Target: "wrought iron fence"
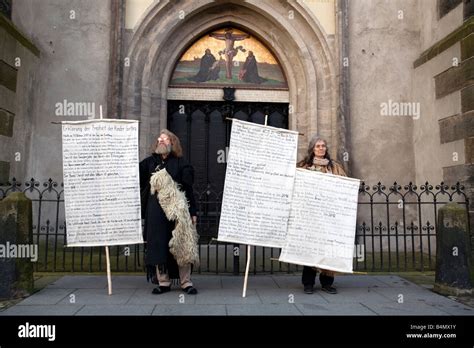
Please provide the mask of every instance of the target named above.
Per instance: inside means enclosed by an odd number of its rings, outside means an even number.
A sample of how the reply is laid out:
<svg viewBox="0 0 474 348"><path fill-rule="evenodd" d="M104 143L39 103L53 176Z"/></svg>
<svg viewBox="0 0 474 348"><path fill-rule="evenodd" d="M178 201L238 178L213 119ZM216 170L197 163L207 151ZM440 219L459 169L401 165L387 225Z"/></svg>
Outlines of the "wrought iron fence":
<svg viewBox="0 0 474 348"><path fill-rule="evenodd" d="M463 186L458 183L451 186L444 183L434 186L427 182L419 187L411 183L402 187L396 182L388 188L380 183L371 187L362 182L359 191L358 215L354 254L354 271L418 271L432 270L435 265L436 232L437 210L445 203L456 202L464 207L468 216L469 202ZM8 184L0 184L0 200L12 192L23 192L33 202L33 238L39 249L39 256L35 266L35 271L46 272L100 272L105 270L105 252L103 247L65 247L66 237L66 228L64 214L64 197L63 184L59 184L51 179L41 183L33 178L22 184L14 178ZM198 223L197 228L200 235L199 247L201 263L196 271L200 273L231 273L238 274L244 272L247 250L244 245L220 242L216 240L222 197L222 192L215 192L211 186L196 190L198 209ZM251 273L260 273L297 272L301 270L301 266L278 262L279 248L252 247ZM111 267L114 272L142 272L144 247L141 245L111 246Z"/></svg>

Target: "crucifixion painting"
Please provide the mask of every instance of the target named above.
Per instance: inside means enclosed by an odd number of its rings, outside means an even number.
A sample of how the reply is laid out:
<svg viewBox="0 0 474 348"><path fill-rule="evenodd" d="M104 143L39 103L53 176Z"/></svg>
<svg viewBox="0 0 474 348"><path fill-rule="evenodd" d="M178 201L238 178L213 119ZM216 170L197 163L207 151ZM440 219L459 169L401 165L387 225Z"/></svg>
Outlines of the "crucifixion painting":
<svg viewBox="0 0 474 348"><path fill-rule="evenodd" d="M182 56L176 65L169 83L169 87L187 87L220 88L224 86L229 86L258 89L280 89L287 90L288 86L282 69L273 53L261 42L253 36L239 29L227 27L220 29L216 29L207 33L192 43Z"/></svg>
<svg viewBox="0 0 474 348"><path fill-rule="evenodd" d="M246 49L243 48L243 46L238 46L234 48L235 41L241 41L251 37L247 34L234 34L232 28L226 28L224 34L220 33L212 33L208 35L214 39L221 40L225 41L225 47L223 50L219 51L219 55L223 54L225 56L226 66L226 79L232 79L232 75L233 59L237 54L239 50L246 53Z"/></svg>

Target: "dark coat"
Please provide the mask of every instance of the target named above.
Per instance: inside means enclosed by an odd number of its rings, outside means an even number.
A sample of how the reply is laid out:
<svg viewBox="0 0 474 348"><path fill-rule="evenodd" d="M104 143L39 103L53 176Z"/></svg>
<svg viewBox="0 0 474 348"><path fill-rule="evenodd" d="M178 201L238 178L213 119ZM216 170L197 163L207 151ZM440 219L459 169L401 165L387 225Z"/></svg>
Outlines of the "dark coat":
<svg viewBox="0 0 474 348"><path fill-rule="evenodd" d="M194 76L187 79L197 82L205 82L209 80L211 76L210 76L212 71L211 70L213 65L216 61L214 55L210 54L204 54L201 59L200 68L199 72ZM214 80L216 79L215 77Z"/></svg>
<svg viewBox="0 0 474 348"><path fill-rule="evenodd" d="M150 178L158 166L160 169L165 168L170 175L179 185L184 192L189 203L189 211L191 216L196 216L196 205L192 187L194 179L194 169L181 158L178 158L170 154L164 161L159 154L154 154L140 162L139 166L140 174L140 181L142 213L142 217L145 221L143 234L146 245L145 264L148 266L159 266L161 272L168 272L171 278L178 278L178 268L173 256L169 251L168 244L172 236L171 232L174 228L175 222L169 221L159 203L158 196L150 194Z"/></svg>
<svg viewBox="0 0 474 348"><path fill-rule="evenodd" d="M268 80L259 76L259 75L257 63L255 56L248 56L246 59L242 68L244 72L243 72L242 80L249 83L260 84L264 82Z"/></svg>

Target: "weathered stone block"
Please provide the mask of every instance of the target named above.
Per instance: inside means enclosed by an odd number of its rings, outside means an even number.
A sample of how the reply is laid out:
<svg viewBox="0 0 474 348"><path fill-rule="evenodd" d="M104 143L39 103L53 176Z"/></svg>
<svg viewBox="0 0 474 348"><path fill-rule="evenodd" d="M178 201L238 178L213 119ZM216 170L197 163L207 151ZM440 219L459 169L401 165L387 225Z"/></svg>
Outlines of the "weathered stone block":
<svg viewBox="0 0 474 348"><path fill-rule="evenodd" d="M40 56L40 52L38 48L25 36L18 30L11 20L4 16L0 15L0 27L4 29L6 33L10 35L23 46L30 50L30 51L38 57Z"/></svg>
<svg viewBox="0 0 474 348"><path fill-rule="evenodd" d="M462 0L439 0L438 3L438 10L439 16L440 18L447 14L448 13L460 4L462 3Z"/></svg>
<svg viewBox="0 0 474 348"><path fill-rule="evenodd" d="M474 56L468 59L463 61L457 67L453 67L441 73L435 77L435 82L436 98L438 99L449 94L453 92L461 89L470 85L474 83Z"/></svg>
<svg viewBox="0 0 474 348"><path fill-rule="evenodd" d="M469 179L474 177L474 165L467 165L461 164L461 165L446 167L443 168L443 182L450 184L454 184L459 181L461 184L468 183Z"/></svg>
<svg viewBox="0 0 474 348"><path fill-rule="evenodd" d="M436 270L434 291L447 295L472 294L472 290L474 282L474 275L473 258L468 223L468 215L464 206L456 203L450 203L439 209L437 228L437 247Z"/></svg>
<svg viewBox="0 0 474 348"><path fill-rule="evenodd" d="M474 56L474 32L469 35L461 40L461 59L462 61Z"/></svg>
<svg viewBox="0 0 474 348"><path fill-rule="evenodd" d="M466 87L461 90L461 99L462 111L463 113L468 112L474 110L474 85L473 85ZM471 117L472 119L472 114Z"/></svg>
<svg viewBox="0 0 474 348"><path fill-rule="evenodd" d="M22 193L16 192L12 193L0 202L0 280L0 298L13 298L26 296L33 292L34 287L32 259L37 259L37 246L33 246L32 225L32 202Z"/></svg>
<svg viewBox="0 0 474 348"><path fill-rule="evenodd" d="M463 16L464 20L465 20L473 16L474 16L474 2L471 0L464 0Z"/></svg>
<svg viewBox="0 0 474 348"><path fill-rule="evenodd" d="M468 112L461 115L457 115L446 118L439 120L440 138L441 144L447 143L461 139L464 139L470 136L474 136L474 111L472 112Z"/></svg>
<svg viewBox="0 0 474 348"><path fill-rule="evenodd" d="M2 85L11 90L15 92L16 91L17 75L17 70L13 67L8 64L4 61L0 59L0 85Z"/></svg>
<svg viewBox="0 0 474 348"><path fill-rule="evenodd" d="M474 162L474 137L470 137L470 138L465 139L465 160L466 164L473 164Z"/></svg>
<svg viewBox="0 0 474 348"><path fill-rule="evenodd" d="M0 135L11 137L13 136L13 130L14 114L11 113L4 109L0 109Z"/></svg>
<svg viewBox="0 0 474 348"><path fill-rule="evenodd" d="M449 48L457 42L461 40L469 35L474 32L474 16L473 18L467 19L464 22L461 26L423 52L418 59L415 60L414 65L414 69L430 60Z"/></svg>
<svg viewBox="0 0 474 348"><path fill-rule="evenodd" d="M10 162L0 161L0 183L5 183L8 181L9 177L10 167Z"/></svg>

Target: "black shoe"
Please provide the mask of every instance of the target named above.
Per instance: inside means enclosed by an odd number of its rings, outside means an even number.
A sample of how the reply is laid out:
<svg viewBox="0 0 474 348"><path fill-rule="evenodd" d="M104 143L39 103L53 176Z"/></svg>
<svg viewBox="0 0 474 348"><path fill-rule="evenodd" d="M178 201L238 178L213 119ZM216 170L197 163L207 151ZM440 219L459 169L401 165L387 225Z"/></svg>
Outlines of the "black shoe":
<svg viewBox="0 0 474 348"><path fill-rule="evenodd" d="M330 294L337 294L337 290L336 288L332 286L327 285L322 287L322 290Z"/></svg>
<svg viewBox="0 0 474 348"><path fill-rule="evenodd" d="M171 287L169 286L158 286L152 290L152 294L162 294L170 291L171 289Z"/></svg>
<svg viewBox="0 0 474 348"><path fill-rule="evenodd" d="M188 286L188 287L181 289L188 294L193 295L197 294L198 293L197 289L192 286Z"/></svg>
<svg viewBox="0 0 474 348"><path fill-rule="evenodd" d="M305 285L304 288L304 293L307 294L313 294L314 289L313 285Z"/></svg>

